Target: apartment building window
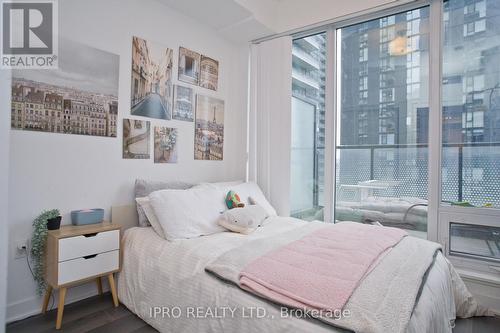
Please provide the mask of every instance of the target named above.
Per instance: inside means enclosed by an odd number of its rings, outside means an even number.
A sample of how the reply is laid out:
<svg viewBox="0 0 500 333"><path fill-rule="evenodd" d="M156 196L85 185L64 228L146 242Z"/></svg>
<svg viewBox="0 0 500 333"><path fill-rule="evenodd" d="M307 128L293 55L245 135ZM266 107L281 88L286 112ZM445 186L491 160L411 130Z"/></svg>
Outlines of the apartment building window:
<svg viewBox="0 0 500 333"><path fill-rule="evenodd" d="M337 126L336 131L335 220L357 221L366 223L376 221L385 225L402 227L414 234L425 238L427 227L427 175L428 171L427 140L428 99L426 94L418 94L419 89L428 88L428 45L429 7L423 7L355 25L337 29L337 58L340 58L338 82ZM359 80L359 94L365 91L379 97L368 103L362 117L353 117L358 107L351 88L353 80ZM379 53L367 53L368 68L366 77L359 78L360 63L352 61L351 50L380 49ZM367 34L363 27L368 26L368 46L360 43L360 34Z"/></svg>
<svg viewBox="0 0 500 333"><path fill-rule="evenodd" d="M498 15L498 3L494 1L481 1L465 4L461 1L451 0L445 2L443 9L449 18L449 28L445 33L445 42L443 46L443 77L462 77L456 84L443 84L443 154L442 168L449 175L442 185L442 201L478 207L500 207L500 32L500 19ZM488 22L488 30L483 22L481 28L485 33L462 38L453 31L460 29L463 21L473 14ZM478 182L471 178L474 173L477 175L481 169L482 181Z"/></svg>
<svg viewBox="0 0 500 333"><path fill-rule="evenodd" d="M447 244L447 254L457 267L469 268L473 267L478 271L496 274L494 267L500 263L500 256L498 249L500 225L496 209L500 208L500 21L498 14L498 0L466 1L450 0L443 3L443 14L445 18L443 54L442 59L443 77L454 78L443 82L442 89L442 124L441 185L440 189L442 202L439 215L440 241Z"/></svg>

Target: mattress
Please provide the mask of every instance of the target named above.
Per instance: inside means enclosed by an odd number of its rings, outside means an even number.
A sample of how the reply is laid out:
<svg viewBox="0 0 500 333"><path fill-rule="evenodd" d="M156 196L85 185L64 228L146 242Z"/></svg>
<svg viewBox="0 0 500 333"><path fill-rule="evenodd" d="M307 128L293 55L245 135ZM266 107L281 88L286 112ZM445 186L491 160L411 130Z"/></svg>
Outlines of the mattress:
<svg viewBox="0 0 500 333"><path fill-rule="evenodd" d="M226 232L187 240L167 241L161 238L150 228L133 228L126 231L123 244L124 253L122 270L118 277L118 293L120 301L128 308L153 327L162 332L329 332L346 332L345 330L326 325L313 318L309 318L299 311L293 311L250 294L205 272L205 266L225 252L238 247L242 242L267 237L307 224L294 218L272 218L261 228L249 235ZM448 264L442 255L438 254L434 263L428 273L409 325L408 332L451 332L450 321L455 318L455 306Z"/></svg>

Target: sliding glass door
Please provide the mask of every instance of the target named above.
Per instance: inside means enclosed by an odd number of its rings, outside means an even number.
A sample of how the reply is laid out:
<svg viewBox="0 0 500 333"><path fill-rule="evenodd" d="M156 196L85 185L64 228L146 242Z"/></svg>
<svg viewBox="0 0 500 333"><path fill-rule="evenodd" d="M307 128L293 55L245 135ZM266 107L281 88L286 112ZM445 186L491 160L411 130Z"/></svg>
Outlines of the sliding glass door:
<svg viewBox="0 0 500 333"><path fill-rule="evenodd" d="M328 222L349 221L373 223L403 228L413 235L441 242L446 254L457 267L496 276L500 270L500 0L430 0L426 2L410 3L358 18L351 18L324 28L328 32L294 40L293 48L292 173L292 215L306 220L317 219Z"/></svg>
<svg viewBox="0 0 500 333"><path fill-rule="evenodd" d="M337 29L337 111L335 157L336 168L335 183L335 221L379 222L383 225L401 227L420 237L426 237L427 224L428 171L429 71L429 7L423 7Z"/></svg>
<svg viewBox="0 0 500 333"><path fill-rule="evenodd" d="M325 77L326 47L326 33L321 33L294 40L292 51L292 106L291 121L292 125L291 134L291 191L290 198L291 216L307 220L323 220L324 194L325 137Z"/></svg>

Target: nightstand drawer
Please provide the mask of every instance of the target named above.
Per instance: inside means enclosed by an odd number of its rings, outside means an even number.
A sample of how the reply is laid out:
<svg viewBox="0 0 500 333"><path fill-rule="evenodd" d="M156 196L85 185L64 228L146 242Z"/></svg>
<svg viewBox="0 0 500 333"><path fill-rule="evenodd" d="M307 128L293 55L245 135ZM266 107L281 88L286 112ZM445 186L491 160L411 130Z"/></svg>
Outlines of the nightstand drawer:
<svg viewBox="0 0 500 333"><path fill-rule="evenodd" d="M78 258L58 263L58 284L62 285L94 276L118 270L119 268L119 250L103 253L87 257L87 259L83 258Z"/></svg>
<svg viewBox="0 0 500 333"><path fill-rule="evenodd" d="M97 233L59 239L58 261L60 262L98 253L108 252L119 249L120 238L119 235L119 230L113 230L109 231L101 232Z"/></svg>

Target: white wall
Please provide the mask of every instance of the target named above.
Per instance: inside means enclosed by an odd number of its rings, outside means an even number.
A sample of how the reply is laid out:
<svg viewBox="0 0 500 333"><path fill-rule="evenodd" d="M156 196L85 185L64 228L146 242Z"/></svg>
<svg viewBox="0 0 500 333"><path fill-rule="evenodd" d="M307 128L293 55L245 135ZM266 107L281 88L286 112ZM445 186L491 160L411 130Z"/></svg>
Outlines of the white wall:
<svg viewBox="0 0 500 333"><path fill-rule="evenodd" d="M132 34L174 48L174 60L175 78L179 45L187 47L218 59L220 64L219 91L215 92L199 88L202 93L225 99L225 136L224 161L193 161L194 124L185 122L152 120L152 125L159 124L179 127L179 164L153 164L152 160L122 160L121 120L118 127L118 138L103 138L84 136L17 131L10 131L10 159L9 190L10 250L8 281L8 303L7 316L9 320L17 319L39 312L40 299L35 296L35 286L24 260L12 260L13 242L30 237L32 219L44 209L59 208L63 214L63 223L70 223L68 214L71 210L92 207L106 208L108 217L110 205L131 203L133 199L133 184L136 177L152 179L199 181L211 181L241 179L245 177L246 155L246 122L248 46L232 44L221 38L213 30L186 17L153 0L104 1L94 0L59 0L59 31L62 36L120 55L119 118L130 117L131 53ZM95 285L69 289L68 302L95 293ZM2 97L2 110L10 110L7 101Z"/></svg>
<svg viewBox="0 0 500 333"><path fill-rule="evenodd" d="M8 182L9 152L9 127L10 121L9 112L0 112L1 115L0 120L0 333L4 332L4 324L6 312L7 286L8 237L8 225L7 221L8 215ZM5 101L5 103L10 103L10 71L0 70L0 101ZM3 110L8 110L11 108L7 108Z"/></svg>

